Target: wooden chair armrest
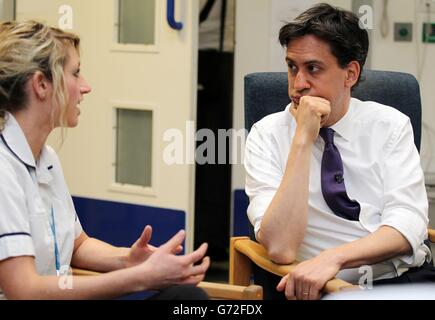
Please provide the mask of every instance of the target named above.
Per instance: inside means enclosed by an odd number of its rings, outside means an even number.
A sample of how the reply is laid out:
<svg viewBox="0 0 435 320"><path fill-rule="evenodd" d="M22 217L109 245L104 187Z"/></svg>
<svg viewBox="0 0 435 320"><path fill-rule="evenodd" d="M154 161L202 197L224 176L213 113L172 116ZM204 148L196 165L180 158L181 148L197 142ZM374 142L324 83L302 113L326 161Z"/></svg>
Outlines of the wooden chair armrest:
<svg viewBox="0 0 435 320"><path fill-rule="evenodd" d="M435 243L435 231L434 229L428 228L428 235L430 242Z"/></svg>
<svg viewBox="0 0 435 320"><path fill-rule="evenodd" d="M263 288L257 285L241 286L226 284L206 282L200 282L197 286L206 291L209 296L213 299L220 299L243 300L263 300ZM72 268L73 275L80 276L90 276L102 274L103 273L77 268Z"/></svg>
<svg viewBox="0 0 435 320"><path fill-rule="evenodd" d="M198 283L198 287L199 287L206 291L209 296L213 299L218 299L241 300L263 300L263 287L256 285L242 286L226 284L219 283L203 282Z"/></svg>
<svg viewBox="0 0 435 320"><path fill-rule="evenodd" d="M267 253L266 249L260 244L256 242L251 240L247 237L240 237L234 239L233 243L234 249L248 257L253 262L260 267L267 271L279 276L283 276L289 273L291 273L297 264L297 262L287 265L282 265L274 263L270 258ZM327 293L331 293L339 291L345 289L354 289L355 286L347 282L340 279L335 278L327 282L324 291Z"/></svg>

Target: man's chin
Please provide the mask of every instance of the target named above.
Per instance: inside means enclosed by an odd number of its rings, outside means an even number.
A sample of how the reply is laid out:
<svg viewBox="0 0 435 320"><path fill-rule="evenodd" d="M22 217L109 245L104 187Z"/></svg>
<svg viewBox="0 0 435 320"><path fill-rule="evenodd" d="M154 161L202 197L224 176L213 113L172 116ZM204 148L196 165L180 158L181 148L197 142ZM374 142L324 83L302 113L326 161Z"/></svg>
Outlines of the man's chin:
<svg viewBox="0 0 435 320"><path fill-rule="evenodd" d="M322 128L325 127L329 127L333 125L334 124L330 123L329 118L325 118L327 119L321 120L320 125Z"/></svg>

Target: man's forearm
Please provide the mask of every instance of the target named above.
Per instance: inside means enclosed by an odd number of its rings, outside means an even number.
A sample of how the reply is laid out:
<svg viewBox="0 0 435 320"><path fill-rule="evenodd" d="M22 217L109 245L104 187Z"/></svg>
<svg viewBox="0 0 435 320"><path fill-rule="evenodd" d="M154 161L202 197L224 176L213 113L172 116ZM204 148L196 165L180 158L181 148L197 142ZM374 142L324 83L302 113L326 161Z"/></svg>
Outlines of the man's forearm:
<svg viewBox="0 0 435 320"><path fill-rule="evenodd" d="M283 179L277 192L265 214L262 221L259 234L259 241L263 243L268 250L269 254L274 261L280 263L289 263L293 261L297 250L304 237L307 221L309 183L310 163L311 157L312 143L299 140L295 138L292 145Z"/></svg>
<svg viewBox="0 0 435 320"><path fill-rule="evenodd" d="M336 248L323 252L335 256L340 266L340 269L356 268L365 265L371 265L403 255L408 255L412 253L412 247L406 239L400 232L393 228L388 226L383 226L375 232L363 238Z"/></svg>

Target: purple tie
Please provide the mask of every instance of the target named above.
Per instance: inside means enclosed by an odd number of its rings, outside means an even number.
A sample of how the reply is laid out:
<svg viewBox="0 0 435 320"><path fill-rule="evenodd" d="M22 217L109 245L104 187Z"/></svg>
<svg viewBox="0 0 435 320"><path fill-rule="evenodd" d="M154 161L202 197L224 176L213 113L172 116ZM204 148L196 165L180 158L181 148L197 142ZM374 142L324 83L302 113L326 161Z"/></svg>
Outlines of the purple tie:
<svg viewBox="0 0 435 320"><path fill-rule="evenodd" d="M334 135L334 130L330 128L320 128L320 135L325 142L325 146L322 159L321 172L321 185L324 198L329 207L336 215L348 220L357 221L359 220L360 206L358 202L353 200L350 200L346 192L343 174L343 164L340 154L333 141Z"/></svg>

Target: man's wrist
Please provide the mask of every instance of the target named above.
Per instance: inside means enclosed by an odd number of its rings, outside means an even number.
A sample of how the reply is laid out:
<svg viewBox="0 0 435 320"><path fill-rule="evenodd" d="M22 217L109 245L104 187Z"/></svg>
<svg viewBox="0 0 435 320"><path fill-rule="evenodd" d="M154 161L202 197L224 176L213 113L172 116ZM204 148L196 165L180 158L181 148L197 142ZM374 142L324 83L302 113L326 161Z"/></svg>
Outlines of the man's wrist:
<svg viewBox="0 0 435 320"><path fill-rule="evenodd" d="M341 270L345 268L347 262L347 258L344 252L339 247L337 248L329 249L321 253L327 255L330 260Z"/></svg>
<svg viewBox="0 0 435 320"><path fill-rule="evenodd" d="M130 248L126 248L122 247L123 248L119 248L121 253L119 257L121 268L122 269L128 268L132 266L132 265L130 262L129 255L130 257Z"/></svg>
<svg viewBox="0 0 435 320"><path fill-rule="evenodd" d="M310 147L313 145L313 141L311 140L307 134L301 132L297 132L294 137L292 143L292 145L299 148L303 148Z"/></svg>
<svg viewBox="0 0 435 320"><path fill-rule="evenodd" d="M308 132L302 129L298 130L296 130L293 140L293 144L302 147L307 147L307 146L311 147L314 143L314 141L311 134Z"/></svg>

